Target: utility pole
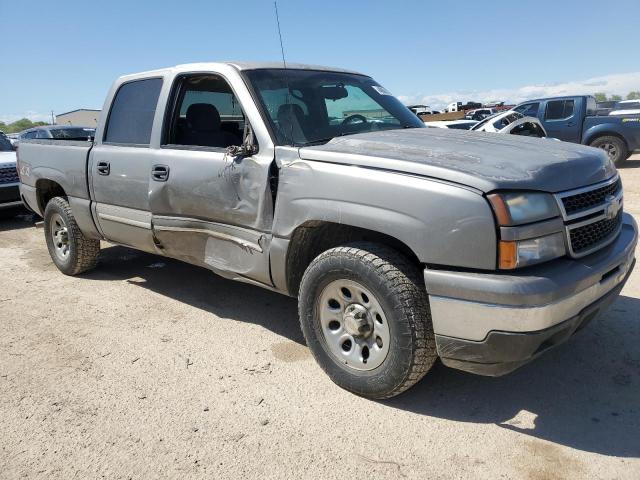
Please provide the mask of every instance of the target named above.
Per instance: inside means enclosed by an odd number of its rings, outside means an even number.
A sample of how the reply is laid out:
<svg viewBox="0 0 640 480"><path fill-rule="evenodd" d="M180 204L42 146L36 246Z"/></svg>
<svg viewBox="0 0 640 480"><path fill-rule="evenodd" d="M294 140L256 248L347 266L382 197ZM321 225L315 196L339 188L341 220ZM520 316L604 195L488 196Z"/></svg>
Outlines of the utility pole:
<svg viewBox="0 0 640 480"><path fill-rule="evenodd" d="M55 123L55 119L53 109L51 112L51 125L54 125Z"/></svg>

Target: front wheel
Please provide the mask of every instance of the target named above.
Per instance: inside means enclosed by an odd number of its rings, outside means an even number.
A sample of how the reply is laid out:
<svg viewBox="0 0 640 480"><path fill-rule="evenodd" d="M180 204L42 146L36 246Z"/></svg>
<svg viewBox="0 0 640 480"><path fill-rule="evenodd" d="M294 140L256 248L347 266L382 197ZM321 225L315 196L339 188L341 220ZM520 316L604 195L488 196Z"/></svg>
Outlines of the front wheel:
<svg viewBox="0 0 640 480"><path fill-rule="evenodd" d="M597 138L590 143L590 146L602 149L605 151L611 160L616 166L620 166L628 158L629 154L626 144L623 140L615 136L603 136Z"/></svg>
<svg viewBox="0 0 640 480"><path fill-rule="evenodd" d="M97 263L100 246L100 241L86 238L80 230L77 224L67 200L61 197L55 197L48 202L44 214L44 227L47 246L51 257L54 263L61 272L68 275L76 275L94 268Z"/></svg>
<svg viewBox="0 0 640 480"><path fill-rule="evenodd" d="M380 399L393 397L411 387L425 375L437 358L427 294L419 270L407 259L396 251L381 245L363 242L330 249L311 262L302 279L299 295L299 309L301 325L307 344L316 360L334 382L343 388L367 398Z"/></svg>

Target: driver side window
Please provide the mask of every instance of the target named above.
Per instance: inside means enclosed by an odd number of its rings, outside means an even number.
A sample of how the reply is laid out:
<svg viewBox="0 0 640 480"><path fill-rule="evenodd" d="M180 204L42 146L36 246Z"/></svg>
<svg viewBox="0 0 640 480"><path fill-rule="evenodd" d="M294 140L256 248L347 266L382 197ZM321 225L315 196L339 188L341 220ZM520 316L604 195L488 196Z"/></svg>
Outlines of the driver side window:
<svg viewBox="0 0 640 480"><path fill-rule="evenodd" d="M174 111L163 145L201 147L226 148L233 145L241 145L243 141L243 135L245 124L245 117L241 107L231 88L224 78L213 74L199 74L180 77L174 90Z"/></svg>

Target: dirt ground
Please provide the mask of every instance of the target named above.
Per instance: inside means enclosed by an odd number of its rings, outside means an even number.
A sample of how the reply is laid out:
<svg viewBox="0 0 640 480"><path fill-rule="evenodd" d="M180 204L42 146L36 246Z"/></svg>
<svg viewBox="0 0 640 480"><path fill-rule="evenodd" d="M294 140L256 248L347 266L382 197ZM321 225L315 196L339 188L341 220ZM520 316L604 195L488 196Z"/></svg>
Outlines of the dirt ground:
<svg viewBox="0 0 640 480"><path fill-rule="evenodd" d="M379 402L362 399L336 387L312 360L299 330L295 300L253 287L224 280L204 269L106 244L98 269L75 279L57 272L47 253L42 231L24 218L0 221L0 478L120 479L173 478L415 478L636 479L640 478L640 267L635 270L617 302L578 336L511 375L500 378L479 377L438 366L416 387L394 400ZM640 154L620 172L625 182L625 209L640 219Z"/></svg>

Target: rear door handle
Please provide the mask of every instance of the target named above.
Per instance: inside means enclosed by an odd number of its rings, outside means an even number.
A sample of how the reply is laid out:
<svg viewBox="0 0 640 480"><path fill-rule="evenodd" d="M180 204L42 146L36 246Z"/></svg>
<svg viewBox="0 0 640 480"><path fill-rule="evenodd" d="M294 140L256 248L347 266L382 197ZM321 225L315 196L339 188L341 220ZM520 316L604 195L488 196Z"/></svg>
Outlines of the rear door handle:
<svg viewBox="0 0 640 480"><path fill-rule="evenodd" d="M570 122L566 125L569 127L573 127L575 124L572 122Z"/></svg>
<svg viewBox="0 0 640 480"><path fill-rule="evenodd" d="M167 181L169 176L169 167L165 165L155 164L157 165L153 165L152 172L152 176L153 180L161 182Z"/></svg>
<svg viewBox="0 0 640 480"><path fill-rule="evenodd" d="M97 170L100 175L109 175L110 173L110 164L111 163L102 161L97 163Z"/></svg>

